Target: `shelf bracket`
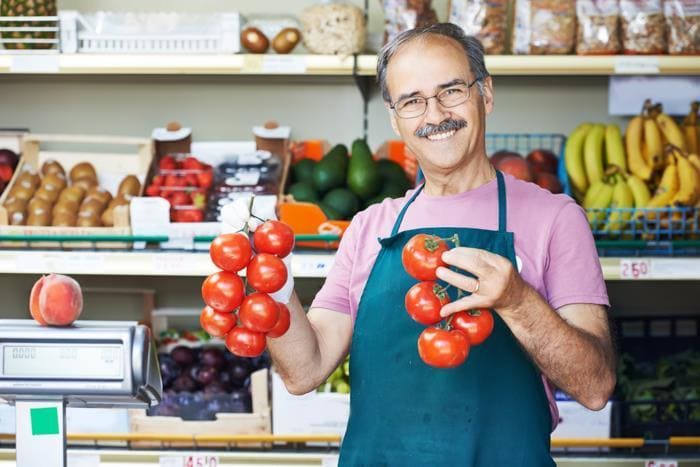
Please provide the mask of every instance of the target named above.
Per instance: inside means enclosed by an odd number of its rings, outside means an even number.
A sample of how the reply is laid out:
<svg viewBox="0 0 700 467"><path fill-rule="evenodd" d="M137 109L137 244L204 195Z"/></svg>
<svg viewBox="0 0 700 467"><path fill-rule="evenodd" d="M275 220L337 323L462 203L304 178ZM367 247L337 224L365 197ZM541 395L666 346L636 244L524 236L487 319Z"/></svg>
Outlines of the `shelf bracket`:
<svg viewBox="0 0 700 467"><path fill-rule="evenodd" d="M373 76L363 76L358 73L358 56L356 53L353 57L353 78L362 97L362 103L363 107L362 112L362 125L363 137L366 141L368 137L368 106L372 85Z"/></svg>

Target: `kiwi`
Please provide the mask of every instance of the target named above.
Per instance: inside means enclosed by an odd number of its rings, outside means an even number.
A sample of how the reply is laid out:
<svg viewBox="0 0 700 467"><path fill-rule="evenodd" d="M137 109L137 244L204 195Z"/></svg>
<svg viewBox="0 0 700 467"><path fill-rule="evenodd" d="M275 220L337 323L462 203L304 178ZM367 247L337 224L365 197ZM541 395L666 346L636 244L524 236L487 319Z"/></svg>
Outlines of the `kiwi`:
<svg viewBox="0 0 700 467"><path fill-rule="evenodd" d="M41 183L41 187L50 190L54 190L60 192L66 187L67 183L65 176L59 173L50 173L44 177Z"/></svg>
<svg viewBox="0 0 700 467"><path fill-rule="evenodd" d="M73 166L70 171L70 179L73 183L74 181L84 178L88 178L92 179L97 183L97 175L95 170L93 166L88 162L82 162Z"/></svg>
<svg viewBox="0 0 700 467"><path fill-rule="evenodd" d="M52 212L53 216L57 216L58 214L65 213L72 214L76 215L79 209L79 205L77 202L70 200L66 200L62 201L58 201L54 206Z"/></svg>
<svg viewBox="0 0 700 467"><path fill-rule="evenodd" d="M76 226L81 227L98 227L102 226L100 219L98 214L90 212L79 212L77 219Z"/></svg>
<svg viewBox="0 0 700 467"><path fill-rule="evenodd" d="M94 187L99 186L96 180L92 178L79 178L74 180L71 178L72 186L77 186L83 189L84 193L88 191Z"/></svg>
<svg viewBox="0 0 700 467"><path fill-rule="evenodd" d="M57 190L49 190L44 187L40 187L34 194L35 199L37 197L42 198L48 201L52 204L56 202L61 192Z"/></svg>
<svg viewBox="0 0 700 467"><path fill-rule="evenodd" d="M54 173L59 174L65 179L65 171L62 165L58 161L51 159L47 159L42 165L41 170L41 174L45 177L50 174Z"/></svg>
<svg viewBox="0 0 700 467"><path fill-rule="evenodd" d="M58 201L72 201L78 204L82 203L84 197L86 192L82 187L77 185L73 185L64 189L59 196Z"/></svg>
<svg viewBox="0 0 700 467"><path fill-rule="evenodd" d="M126 194L133 196L138 196L139 192L141 188L141 185L137 177L133 175L127 175L120 183L117 191L117 195Z"/></svg>
<svg viewBox="0 0 700 467"><path fill-rule="evenodd" d="M76 226L78 215L74 213L61 212L61 213L54 214L52 221L52 226L61 227L71 227Z"/></svg>
<svg viewBox="0 0 700 467"><path fill-rule="evenodd" d="M27 219L26 225L31 226L49 226L51 223L51 213L48 211L44 212L32 214L29 215Z"/></svg>

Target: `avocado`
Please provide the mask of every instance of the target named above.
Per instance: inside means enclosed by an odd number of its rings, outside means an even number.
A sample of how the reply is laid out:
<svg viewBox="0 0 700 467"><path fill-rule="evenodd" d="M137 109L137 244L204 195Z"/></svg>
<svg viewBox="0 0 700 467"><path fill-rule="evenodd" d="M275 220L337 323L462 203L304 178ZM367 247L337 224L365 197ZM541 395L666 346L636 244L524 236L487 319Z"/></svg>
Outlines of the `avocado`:
<svg viewBox="0 0 700 467"><path fill-rule="evenodd" d="M352 151L348 168L347 179L347 184L351 191L364 200L368 200L375 196L381 190L381 177L376 163L373 158L371 151L365 140L358 139L353 142Z"/></svg>
<svg viewBox="0 0 700 467"><path fill-rule="evenodd" d="M331 149L315 166L312 173L313 185L319 193L325 193L334 188L342 187L344 185L348 166L347 148L343 144L338 144Z"/></svg>
<svg viewBox="0 0 700 467"><path fill-rule="evenodd" d="M295 201L302 202L314 202L314 203L319 201L318 195L311 184L304 182L296 182L289 187L288 193L292 195Z"/></svg>
<svg viewBox="0 0 700 467"><path fill-rule="evenodd" d="M293 165L292 168L293 181L298 182L313 183L313 169L316 164L316 161L309 159L303 159Z"/></svg>
<svg viewBox="0 0 700 467"><path fill-rule="evenodd" d="M321 202L319 206L329 220L342 220L342 216L333 208Z"/></svg>
<svg viewBox="0 0 700 467"><path fill-rule="evenodd" d="M404 181L408 182L406 174L403 168L397 163L391 160L385 159L381 159L377 161L377 167L381 176L382 180L387 181Z"/></svg>
<svg viewBox="0 0 700 467"><path fill-rule="evenodd" d="M322 203L338 212L339 215L344 219L350 219L359 210L360 203L357 197L349 190L345 188L335 188L327 193L323 198Z"/></svg>

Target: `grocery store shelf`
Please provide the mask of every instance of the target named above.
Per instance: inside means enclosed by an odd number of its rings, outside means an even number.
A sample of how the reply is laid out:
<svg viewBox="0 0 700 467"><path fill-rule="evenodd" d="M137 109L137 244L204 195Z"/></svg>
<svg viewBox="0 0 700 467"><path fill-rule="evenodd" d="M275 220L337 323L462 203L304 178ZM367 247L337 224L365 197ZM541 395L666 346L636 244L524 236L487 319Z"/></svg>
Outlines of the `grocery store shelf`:
<svg viewBox="0 0 700 467"><path fill-rule="evenodd" d="M260 55L244 54L210 55L165 54L160 55L118 54L43 54L19 55L0 54L0 73L47 73L100 75L104 74L189 75L324 75L349 76L353 74L354 56L314 55L302 55L298 54L282 55L270 54ZM672 74L676 75L700 73L700 60L691 56L579 56L573 55L551 56L529 56L494 55L486 57L486 64L493 75L600 75L623 74ZM357 74L364 76L374 76L377 60L376 55L358 55L357 60Z"/></svg>
<svg viewBox="0 0 700 467"><path fill-rule="evenodd" d="M204 276L212 273L215 269L206 252L169 251L125 251L75 250L71 251L49 250L19 250L5 249L0 251L0 273L29 274L51 273L100 275L175 276ZM700 258L691 257L687 258L645 257L631 258L605 257L600 259L605 280L700 280ZM295 277L304 278L325 278L335 260L332 252L315 251L298 251L293 255L292 270Z"/></svg>

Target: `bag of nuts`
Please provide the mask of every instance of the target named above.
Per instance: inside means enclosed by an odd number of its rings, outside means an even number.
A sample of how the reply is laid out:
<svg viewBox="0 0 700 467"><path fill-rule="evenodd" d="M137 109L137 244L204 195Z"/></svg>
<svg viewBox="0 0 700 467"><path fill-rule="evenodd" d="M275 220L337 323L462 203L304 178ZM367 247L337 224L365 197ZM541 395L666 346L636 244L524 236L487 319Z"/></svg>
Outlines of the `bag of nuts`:
<svg viewBox="0 0 700 467"><path fill-rule="evenodd" d="M514 54L567 54L573 51L576 31L576 9L574 0L515 0L514 23L512 38L512 50Z"/></svg>
<svg viewBox="0 0 700 467"><path fill-rule="evenodd" d="M696 0L665 0L664 5L664 12L667 26L668 50L669 54L684 54L689 55L700 54L700 1Z"/></svg>
<svg viewBox="0 0 700 467"><path fill-rule="evenodd" d="M302 25L302 34L304 45L312 52L318 54L328 54L349 55L362 52L365 42L365 21L363 11L354 5L348 3L332 1L334 2L321 2L305 9L300 16L300 21Z"/></svg>
<svg viewBox="0 0 700 467"><path fill-rule="evenodd" d="M622 38L623 52L627 54L664 54L666 49L665 24L661 0L620 0L620 6L622 22Z"/></svg>
<svg viewBox="0 0 700 467"><path fill-rule="evenodd" d="M576 52L581 55L592 54L617 54L620 50L619 27L619 6L617 0L577 0L577 39Z"/></svg>
<svg viewBox="0 0 700 467"><path fill-rule="evenodd" d="M390 41L401 32L418 27L429 26L438 22L437 15L431 5L432 0L381 0L385 17L384 45Z"/></svg>
<svg viewBox="0 0 700 467"><path fill-rule="evenodd" d="M487 54L504 54L506 43L506 23L508 0L450 0L449 22L462 27L466 34L475 36L481 41Z"/></svg>

